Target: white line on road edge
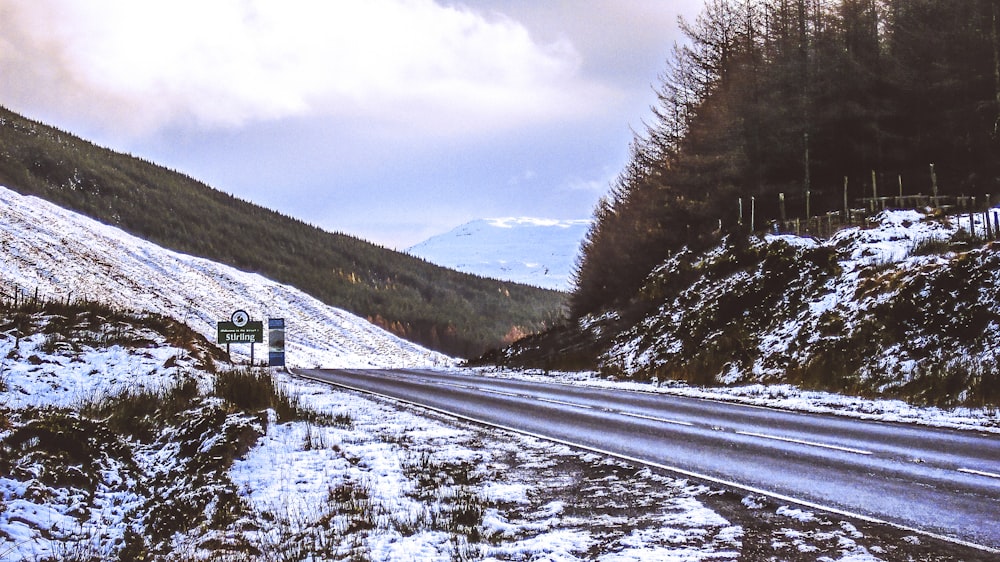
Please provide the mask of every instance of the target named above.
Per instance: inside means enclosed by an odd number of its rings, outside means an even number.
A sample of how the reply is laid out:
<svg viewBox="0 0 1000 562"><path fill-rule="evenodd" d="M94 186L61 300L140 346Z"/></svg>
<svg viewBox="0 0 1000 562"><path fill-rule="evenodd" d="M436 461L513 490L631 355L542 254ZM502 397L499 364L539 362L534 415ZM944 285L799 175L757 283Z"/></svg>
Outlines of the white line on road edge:
<svg viewBox="0 0 1000 562"><path fill-rule="evenodd" d="M890 526L903 531L910 532L951 543L995 554L1000 554L1000 549L978 544L861 514L837 508L830 507L734 482L639 458L511 427L452 412L439 408L341 383L335 382L304 374L297 374L289 370L289 374L318 382L351 390L424 409L488 427L492 427L535 438L636 463L687 477L753 494L763 495L774 499L841 516L853 518L871 523Z"/></svg>
<svg viewBox="0 0 1000 562"><path fill-rule="evenodd" d="M789 438L758 433L741 431L736 431L737 434L742 435L792 443L824 448L863 455L872 455L873 453L869 451L815 442L800 440Z"/></svg>
<svg viewBox="0 0 1000 562"><path fill-rule="evenodd" d="M1000 479L1000 474L964 468L959 468L958 471L964 473L982 476L991 478Z"/></svg>
<svg viewBox="0 0 1000 562"><path fill-rule="evenodd" d="M612 411L615 413L626 416L659 422L685 426L693 426L693 423L650 416L620 411Z"/></svg>

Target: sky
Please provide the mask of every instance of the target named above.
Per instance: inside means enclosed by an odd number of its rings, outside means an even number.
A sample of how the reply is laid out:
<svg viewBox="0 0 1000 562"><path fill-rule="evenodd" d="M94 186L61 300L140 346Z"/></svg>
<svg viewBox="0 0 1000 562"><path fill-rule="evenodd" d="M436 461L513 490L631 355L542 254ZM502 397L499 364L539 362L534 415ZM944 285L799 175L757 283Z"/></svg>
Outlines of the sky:
<svg viewBox="0 0 1000 562"><path fill-rule="evenodd" d="M195 177L211 186L324 228L401 250L474 219L498 217L587 218L627 159L629 141L650 117L657 84L674 44L683 41L677 18L695 19L703 0L144 0L0 0L0 105L120 151L131 153Z"/></svg>

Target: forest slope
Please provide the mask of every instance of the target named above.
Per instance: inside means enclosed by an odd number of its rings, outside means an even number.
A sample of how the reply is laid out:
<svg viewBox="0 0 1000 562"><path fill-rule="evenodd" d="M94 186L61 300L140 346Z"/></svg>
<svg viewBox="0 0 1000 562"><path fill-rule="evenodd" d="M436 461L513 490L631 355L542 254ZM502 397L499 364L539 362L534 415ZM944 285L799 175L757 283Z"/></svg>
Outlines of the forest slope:
<svg viewBox="0 0 1000 562"><path fill-rule="evenodd" d="M653 268L683 247L705 249L723 233L758 229L772 221L781 222L869 207L873 198L898 195L973 196L981 203L1000 192L1000 4L994 0L846 0L815 2L811 0L708 0L697 20L681 25L689 40L674 49L658 89L660 97L646 128L633 142L631 158L595 212L595 221L584 245L571 307L575 317L613 307L633 298Z"/></svg>

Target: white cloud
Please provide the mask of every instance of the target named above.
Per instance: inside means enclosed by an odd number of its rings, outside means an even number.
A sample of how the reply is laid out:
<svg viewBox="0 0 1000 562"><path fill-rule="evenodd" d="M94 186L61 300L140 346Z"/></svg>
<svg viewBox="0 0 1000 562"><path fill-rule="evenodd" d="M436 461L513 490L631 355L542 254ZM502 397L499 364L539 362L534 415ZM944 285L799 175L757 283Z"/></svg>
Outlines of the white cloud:
<svg viewBox="0 0 1000 562"><path fill-rule="evenodd" d="M411 127L431 133L475 132L544 119L577 117L596 110L616 93L609 87L581 78L579 52L565 39L540 45L520 23L494 14L488 17L462 8L440 6L431 0L61 0L0 0L0 103L80 119L119 134L143 134L165 127L234 127L257 121L287 117L318 116L367 120L392 127Z"/></svg>

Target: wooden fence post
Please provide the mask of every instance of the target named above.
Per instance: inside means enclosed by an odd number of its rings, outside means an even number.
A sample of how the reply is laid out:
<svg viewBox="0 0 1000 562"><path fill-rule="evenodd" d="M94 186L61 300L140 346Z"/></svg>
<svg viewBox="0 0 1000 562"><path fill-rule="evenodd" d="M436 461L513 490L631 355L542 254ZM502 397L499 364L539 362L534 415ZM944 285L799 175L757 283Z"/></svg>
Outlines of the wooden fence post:
<svg viewBox="0 0 1000 562"><path fill-rule="evenodd" d="M986 203L984 214L984 222L986 233L986 237L990 239L994 239L994 234L992 229L992 225L990 224L989 211L991 205L990 201L991 197L988 193L985 197Z"/></svg>
<svg viewBox="0 0 1000 562"><path fill-rule="evenodd" d="M847 224L851 224L850 210L848 202L848 177L844 175L843 196L843 200L844 218L847 222Z"/></svg>
<svg viewBox="0 0 1000 562"><path fill-rule="evenodd" d="M932 162L930 165L930 171L932 186L932 195L934 198L934 203L936 207L937 205L938 189L936 173L935 172L935 166Z"/></svg>
<svg viewBox="0 0 1000 562"><path fill-rule="evenodd" d="M872 182L873 204L872 202L873 207L872 208L873 212L877 212L878 198L877 183L877 179L875 170L873 169L871 172Z"/></svg>

